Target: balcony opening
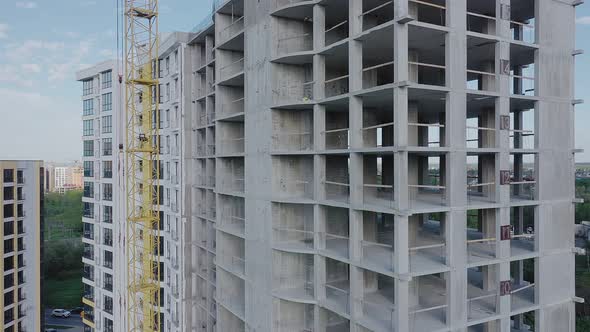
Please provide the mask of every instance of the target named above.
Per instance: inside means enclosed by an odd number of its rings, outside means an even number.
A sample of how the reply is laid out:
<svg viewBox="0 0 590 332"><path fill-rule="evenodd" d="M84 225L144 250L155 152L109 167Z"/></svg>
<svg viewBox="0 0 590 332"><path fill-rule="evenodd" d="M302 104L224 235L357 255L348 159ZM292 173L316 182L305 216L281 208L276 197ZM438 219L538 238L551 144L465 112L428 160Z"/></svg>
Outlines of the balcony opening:
<svg viewBox="0 0 590 332"><path fill-rule="evenodd" d="M245 308L245 280L231 273L226 272L219 268L218 279L218 285L216 290L217 302L230 312L241 320L244 320ZM224 330L225 331L230 331L230 329Z"/></svg>
<svg viewBox="0 0 590 332"><path fill-rule="evenodd" d="M429 214L417 214L410 216L408 225L409 245L410 269L412 273L418 273L422 274L428 272L442 269L446 266L447 260L447 245L446 240L447 226L444 213L431 213Z"/></svg>
<svg viewBox="0 0 590 332"><path fill-rule="evenodd" d="M320 307L320 320L322 328L319 330L329 332L350 332L350 321L346 318L330 310Z"/></svg>
<svg viewBox="0 0 590 332"><path fill-rule="evenodd" d="M409 205L412 210L426 210L439 209L447 204L446 193L445 162L446 157L444 154L438 155L428 155L413 153L408 154L408 167L409 171L408 178L408 197Z"/></svg>
<svg viewBox="0 0 590 332"><path fill-rule="evenodd" d="M510 71L511 83L510 92L514 95L522 95L533 96L537 95L536 87L535 60L536 49L535 48L518 44L510 44Z"/></svg>
<svg viewBox="0 0 590 332"><path fill-rule="evenodd" d="M280 203L273 203L272 207L273 211L273 239L275 248L293 251L296 250L314 250L314 214L312 205Z"/></svg>
<svg viewBox="0 0 590 332"><path fill-rule="evenodd" d="M363 238L361 241L361 261L365 266L379 270L384 270L388 272L394 272L394 227L395 217L391 214L378 213L365 211L363 214Z"/></svg>
<svg viewBox="0 0 590 332"><path fill-rule="evenodd" d="M532 150L536 148L537 144L536 145L535 114L535 103L531 101L522 100L515 98L511 98L510 104L511 108L510 117L510 149L517 150Z"/></svg>
<svg viewBox="0 0 590 332"><path fill-rule="evenodd" d="M324 131L321 134L323 138L326 150L336 150L347 149L350 147L349 124L349 107L347 103L342 105L332 105L326 106L325 121L326 126Z"/></svg>
<svg viewBox="0 0 590 332"><path fill-rule="evenodd" d="M349 51L347 45L341 45L332 49L329 53L325 55L325 78L324 93L326 98L347 94L349 91Z"/></svg>
<svg viewBox="0 0 590 332"><path fill-rule="evenodd" d="M410 0L408 4L409 15L420 22L444 26L446 25L446 0Z"/></svg>
<svg viewBox="0 0 590 332"><path fill-rule="evenodd" d="M221 184L217 187L219 187L220 191L225 192L230 194L234 193L238 194L244 194L245 190L244 165L244 158L238 157L233 158L225 158L219 159L220 163L219 172L219 177L221 180Z"/></svg>
<svg viewBox="0 0 590 332"><path fill-rule="evenodd" d="M221 229L243 237L245 233L245 209L244 198L240 197L225 195L218 195L219 208L221 212L221 216L218 219L218 223L217 227Z"/></svg>
<svg viewBox="0 0 590 332"><path fill-rule="evenodd" d="M325 46L328 46L345 39L349 38L349 5L348 1L334 0L324 0L325 14Z"/></svg>
<svg viewBox="0 0 590 332"><path fill-rule="evenodd" d="M349 166L350 160L348 155L327 155L325 158L325 180L323 181L325 197L326 200L342 203L349 203L350 195L350 185Z"/></svg>
<svg viewBox="0 0 590 332"><path fill-rule="evenodd" d="M283 109L279 110L271 110L272 115L273 133L273 151L279 151L291 152L302 151L307 151L313 149L313 110L292 110Z"/></svg>
<svg viewBox="0 0 590 332"><path fill-rule="evenodd" d="M467 101L466 135L466 147L469 149L474 149L497 148L497 136L495 106L496 101L495 97L483 96L484 95L467 94Z"/></svg>
<svg viewBox="0 0 590 332"><path fill-rule="evenodd" d="M428 275L413 278L410 282L409 291L409 320L410 332L434 331L444 329L447 325L448 298L447 281L448 275L444 273Z"/></svg>
<svg viewBox="0 0 590 332"><path fill-rule="evenodd" d="M393 118L394 114L393 97L390 93L382 96L366 98L363 98L363 126L362 130L363 148L381 148L394 146L394 122Z"/></svg>
<svg viewBox="0 0 590 332"><path fill-rule="evenodd" d="M510 208L510 216L511 238L510 244L511 252L511 256L516 257L522 255L530 254L535 252L537 247L536 242L535 211L535 206L520 206Z"/></svg>
<svg viewBox="0 0 590 332"><path fill-rule="evenodd" d="M446 118L446 94L442 92L429 91L420 89L410 89L408 95L408 145L414 147L434 148L446 146L445 140Z"/></svg>
<svg viewBox="0 0 590 332"><path fill-rule="evenodd" d="M513 332L531 332L535 331L535 329L537 318L537 311L531 310L532 311L525 312L520 314L514 315L510 317L510 325Z"/></svg>
<svg viewBox="0 0 590 332"><path fill-rule="evenodd" d="M536 5L537 1L533 0L522 0L517 2L512 2L510 5L510 27L513 40L528 43L536 43L536 17L535 19Z"/></svg>
<svg viewBox="0 0 590 332"><path fill-rule="evenodd" d="M467 291L467 303L468 321L482 320L497 314L499 310L499 265L487 265L467 269L467 276L468 280Z"/></svg>
<svg viewBox="0 0 590 332"><path fill-rule="evenodd" d="M325 233L321 234L323 238L325 251L331 255L345 259L349 258L350 235L349 222L349 210L347 209L331 207L324 207L325 218Z"/></svg>
<svg viewBox="0 0 590 332"><path fill-rule="evenodd" d="M273 8L276 12L273 15L289 17L299 17L299 11L304 10L309 7L312 8L314 3L310 0L272 0ZM287 6L289 8L283 8Z"/></svg>
<svg viewBox="0 0 590 332"><path fill-rule="evenodd" d="M325 290L325 303L324 307L333 311L336 313L340 313L346 315L350 315L350 292L349 265L345 263L328 258L325 259L326 283L324 286Z"/></svg>
<svg viewBox="0 0 590 332"><path fill-rule="evenodd" d="M216 99L214 95L212 95L207 97L206 110L206 122L208 126L210 126L214 125L214 120L215 122L216 116L215 109ZM209 128L207 129L209 130L213 130L215 129Z"/></svg>
<svg viewBox="0 0 590 332"><path fill-rule="evenodd" d="M299 301L314 301L314 256L311 254L303 254L284 252L275 250L273 253L273 283L273 293L280 298L295 299Z"/></svg>
<svg viewBox="0 0 590 332"><path fill-rule="evenodd" d="M314 304L300 303L279 299L274 299L273 304L274 312L273 331L296 331L307 332L314 331Z"/></svg>
<svg viewBox="0 0 590 332"><path fill-rule="evenodd" d="M496 62L495 57L496 41L478 37L468 36L467 41L467 88L472 90L487 91L497 91L497 77L495 65Z"/></svg>
<svg viewBox="0 0 590 332"><path fill-rule="evenodd" d="M219 326L217 331L234 331L243 332L247 331L245 322L230 309L226 309L223 305L218 308L218 316L217 320L219 321Z"/></svg>
<svg viewBox="0 0 590 332"><path fill-rule="evenodd" d="M528 259L510 262L511 290L510 296L511 298L511 311L519 311L536 305L537 301L537 288L535 283L538 267L538 263L535 258Z"/></svg>
<svg viewBox="0 0 590 332"><path fill-rule="evenodd" d="M394 17L394 1L390 0L363 0L362 12L361 16L362 24L362 30L365 31L384 24L393 21Z"/></svg>
<svg viewBox="0 0 590 332"><path fill-rule="evenodd" d="M304 201L313 199L314 193L314 164L313 157L307 156L276 156L272 158L273 168L273 181L272 185L273 189L273 197L291 200L302 200Z"/></svg>
<svg viewBox="0 0 590 332"><path fill-rule="evenodd" d="M245 244L244 239L241 238L228 233L220 233L216 235L220 243L221 251L217 253L216 257L218 266L236 275L241 277L245 275L245 261L244 257L245 249ZM214 227L212 229L211 236L215 237Z"/></svg>
<svg viewBox="0 0 590 332"><path fill-rule="evenodd" d="M363 157L363 201L366 206L375 206L395 209L394 184L394 159L392 154L385 154L381 155L365 154Z"/></svg>
<svg viewBox="0 0 590 332"><path fill-rule="evenodd" d="M237 51L219 50L218 53L217 60L219 64L219 74L218 85L222 85L244 87L244 55L243 51Z"/></svg>
<svg viewBox="0 0 590 332"><path fill-rule="evenodd" d="M237 121L243 121L244 106L244 90L242 86L235 86L219 85L217 91L217 95L220 102L219 114L217 115L217 119L233 118Z"/></svg>
<svg viewBox="0 0 590 332"><path fill-rule="evenodd" d="M313 89L314 85L313 76L313 63L308 63L300 65L284 64L275 63L273 73L275 73L273 79L274 83L273 94L273 103L276 105L289 105L304 104L308 103L314 99Z"/></svg>
<svg viewBox="0 0 590 332"><path fill-rule="evenodd" d="M488 321L484 323L469 326L467 330L467 332L487 332L500 331L500 321L498 320L494 320L492 321Z"/></svg>
<svg viewBox="0 0 590 332"><path fill-rule="evenodd" d="M233 2L225 8L221 8L215 18L215 23L217 30L217 34L216 39L218 48L228 48L232 49L241 46L243 51L244 39L244 1L236 1L238 2Z"/></svg>
<svg viewBox="0 0 590 332"><path fill-rule="evenodd" d="M296 17L277 17L275 21L277 44L277 56L285 61L299 61L297 57L308 58L312 55L306 56L302 55L302 53L313 51L314 46L313 33L313 11L312 7L304 7L302 13Z"/></svg>
<svg viewBox="0 0 590 332"><path fill-rule="evenodd" d="M495 0L467 0L467 30L473 32L491 35L496 35L497 27L496 2Z"/></svg>
<svg viewBox="0 0 590 332"><path fill-rule="evenodd" d="M493 209L481 209L477 210L467 210L467 257L469 264L479 263L496 258L496 245L497 241L496 226L497 228L496 217L497 211Z"/></svg>
<svg viewBox="0 0 590 332"><path fill-rule="evenodd" d="M511 177L510 182L510 197L512 202L537 200L538 198L537 192L536 171L535 165L537 157L537 154L511 153L510 156L510 173Z"/></svg>
<svg viewBox="0 0 590 332"><path fill-rule="evenodd" d="M409 66L408 70L409 80L414 83L427 85L446 86L446 77L445 48L446 50L445 32L440 31L418 26L411 25L408 29L408 62Z"/></svg>
<svg viewBox="0 0 590 332"><path fill-rule="evenodd" d="M396 328L395 309L395 292L394 279L390 277L363 269L364 288L361 302L362 316L361 320L362 322L378 331L394 331Z"/></svg>
<svg viewBox="0 0 590 332"><path fill-rule="evenodd" d="M476 155L468 155L466 159L467 172L466 177L467 175L467 200L468 205L476 205L487 204L496 202L496 178L497 174L496 165L496 154L478 154Z"/></svg>
<svg viewBox="0 0 590 332"><path fill-rule="evenodd" d="M245 148L245 143L244 122L220 121L217 124L217 129L216 134L218 141L218 148L217 154L220 155L230 156L235 155L243 155Z"/></svg>
<svg viewBox="0 0 590 332"><path fill-rule="evenodd" d="M380 30L370 34L365 37L362 42L362 71L363 89L367 89L393 83L394 81L394 47L393 26L391 28Z"/></svg>

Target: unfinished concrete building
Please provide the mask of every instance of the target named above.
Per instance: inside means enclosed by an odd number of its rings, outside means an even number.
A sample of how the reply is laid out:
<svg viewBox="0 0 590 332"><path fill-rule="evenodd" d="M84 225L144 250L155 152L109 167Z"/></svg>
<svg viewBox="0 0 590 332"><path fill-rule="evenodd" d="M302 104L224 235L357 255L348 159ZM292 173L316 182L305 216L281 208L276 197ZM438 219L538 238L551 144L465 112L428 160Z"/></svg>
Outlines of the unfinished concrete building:
<svg viewBox="0 0 590 332"><path fill-rule="evenodd" d="M282 332L331 331L486 331L574 331L574 261L573 257L574 169L573 109L575 104L573 81L575 49L575 0L230 0L215 1L214 14L188 35L177 36L162 47L160 100L163 155L163 187L171 212L165 212L163 331L278 331ZM173 57L174 70L168 71L167 57Z"/></svg>

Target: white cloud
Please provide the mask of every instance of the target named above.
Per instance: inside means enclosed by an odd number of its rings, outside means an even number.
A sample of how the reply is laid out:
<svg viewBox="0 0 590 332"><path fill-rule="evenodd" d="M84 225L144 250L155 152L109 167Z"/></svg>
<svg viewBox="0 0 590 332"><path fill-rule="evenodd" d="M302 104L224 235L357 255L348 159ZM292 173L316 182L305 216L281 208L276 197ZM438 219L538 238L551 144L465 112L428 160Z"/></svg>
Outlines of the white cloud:
<svg viewBox="0 0 590 332"><path fill-rule="evenodd" d="M34 85L33 81L26 75L25 75L20 71L19 67L11 64L0 64L0 82L12 84L17 86L21 88L29 88Z"/></svg>
<svg viewBox="0 0 590 332"><path fill-rule="evenodd" d="M576 18L576 23L582 25L590 25L590 16L584 16Z"/></svg>
<svg viewBox="0 0 590 332"><path fill-rule="evenodd" d="M9 26L6 24L4 24L0 23L0 39L6 38L7 36L7 31L9 30Z"/></svg>
<svg viewBox="0 0 590 332"><path fill-rule="evenodd" d="M16 7L18 8L31 9L37 8L37 3L32 1L17 1L16 3Z"/></svg>

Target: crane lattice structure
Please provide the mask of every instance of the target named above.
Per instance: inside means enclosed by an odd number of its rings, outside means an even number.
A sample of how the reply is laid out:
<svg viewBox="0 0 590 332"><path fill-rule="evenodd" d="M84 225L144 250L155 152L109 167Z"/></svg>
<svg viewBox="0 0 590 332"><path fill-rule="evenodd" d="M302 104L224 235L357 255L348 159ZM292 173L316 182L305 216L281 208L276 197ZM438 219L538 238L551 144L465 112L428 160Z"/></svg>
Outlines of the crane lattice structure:
<svg viewBox="0 0 590 332"><path fill-rule="evenodd" d="M125 170L127 195L126 199L127 217L126 223L127 243L127 330L131 332L160 332L160 220L158 207L160 203L160 150L158 108L159 85L158 76L158 0L125 0L125 42L126 126L126 163Z"/></svg>

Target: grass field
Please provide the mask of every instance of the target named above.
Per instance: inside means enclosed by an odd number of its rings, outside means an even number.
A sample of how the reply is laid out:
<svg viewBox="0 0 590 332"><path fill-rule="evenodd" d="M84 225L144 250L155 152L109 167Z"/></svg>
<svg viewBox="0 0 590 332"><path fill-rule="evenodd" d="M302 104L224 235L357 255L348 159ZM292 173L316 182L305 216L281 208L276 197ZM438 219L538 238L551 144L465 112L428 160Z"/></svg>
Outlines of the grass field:
<svg viewBox="0 0 590 332"><path fill-rule="evenodd" d="M45 279L44 284L44 302L47 309L60 308L70 309L76 307L81 306L81 300L83 292L83 287L80 273L73 273L66 278L58 280L52 279Z"/></svg>

